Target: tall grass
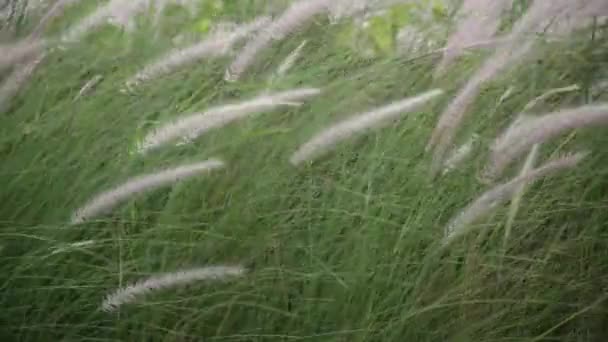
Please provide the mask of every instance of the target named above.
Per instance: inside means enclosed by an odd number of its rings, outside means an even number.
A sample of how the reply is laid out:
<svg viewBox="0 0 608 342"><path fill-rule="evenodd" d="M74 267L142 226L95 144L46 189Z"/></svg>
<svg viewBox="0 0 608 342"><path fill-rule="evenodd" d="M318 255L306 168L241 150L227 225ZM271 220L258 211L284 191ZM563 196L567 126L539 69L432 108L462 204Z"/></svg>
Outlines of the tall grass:
<svg viewBox="0 0 608 342"><path fill-rule="evenodd" d="M342 41L350 23L346 20L333 25L322 14L259 52L238 82L224 82L224 72L233 60L226 58L196 61L183 71L152 80L133 93L122 93L119 88L143 65L170 50L173 33L197 30L201 24L176 7L167 9L160 26L136 16L137 28L131 34L110 26L88 31L86 39L62 49L51 49L25 85L12 96L0 123L0 305L0 334L6 341L196 341L200 340L423 341L603 341L606 337L605 323L608 244L606 225L607 156L605 127L568 125L568 135L553 133L538 146L536 165L546 165L568 151L589 150L584 162L529 184L530 171L517 177L519 170L506 168L496 183L514 185L501 193L500 202L507 204L522 183L528 185L505 239L504 222L509 218L509 205L495 205L483 218L476 215L450 243L444 244L444 228L476 198L494 187L477 179L489 161L488 149L520 114L525 105L547 90L578 83L581 92L557 93L525 117L543 121L564 109L591 108L606 102L606 91L591 86L605 81L606 33L599 24L549 41L535 40L527 63L518 60L480 84L444 154L478 135L466 159L440 178L430 177L431 156L423 152L443 109L494 52L468 50L436 79L437 53L419 56L389 54L365 59ZM324 89L305 103L290 103L280 112L207 131L188 144L142 155L130 151L159 122L179 121L180 115L297 88ZM295 168L288 161L301 143L356 113L441 87L446 96L408 113L406 119L360 136L357 141L332 146L332 152L307 167ZM225 170L174 182L169 177L162 187L124 198L102 216L70 226L69 216L98 192L135 177L212 157L227 161ZM168 288L176 283L161 275L197 265L243 265L249 274L235 282L189 282L177 291ZM65 31L95 9L83 1L54 19L46 38ZM253 3L237 6L225 1L226 11L219 20L246 22L263 13ZM268 82L280 64L304 39L308 42L289 72ZM74 102L84 83L99 74L104 81ZM119 311L105 313L99 306L106 299L121 298ZM3 82L21 58L4 57ZM131 285L143 284L167 291L135 291ZM506 22L521 18L517 7L507 14ZM197 280L205 276L188 277L178 272L178 279ZM488 48L503 49L508 39ZM515 139L515 146L523 145L527 139ZM121 305L135 299L139 305Z"/></svg>

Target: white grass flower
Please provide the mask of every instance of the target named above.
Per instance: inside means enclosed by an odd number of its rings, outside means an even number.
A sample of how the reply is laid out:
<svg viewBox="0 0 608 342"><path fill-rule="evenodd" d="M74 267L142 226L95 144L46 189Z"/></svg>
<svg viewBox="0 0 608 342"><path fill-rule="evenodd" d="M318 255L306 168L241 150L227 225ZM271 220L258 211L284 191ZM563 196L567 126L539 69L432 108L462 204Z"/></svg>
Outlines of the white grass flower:
<svg viewBox="0 0 608 342"><path fill-rule="evenodd" d="M487 191L480 196L459 213L455 218L450 221L445 230L445 236L442 244L446 245L456 237L467 232L469 226L479 219L492 211L504 202L509 200L522 184L531 183L538 179L559 171L575 167L588 154L580 152L552 160L537 168L517 177L506 183L498 185Z"/></svg>
<svg viewBox="0 0 608 342"><path fill-rule="evenodd" d="M484 84L509 67L522 62L528 57L534 45L534 41L525 38L530 34L541 33L552 23L573 12L590 14L591 9L600 9L600 7L606 6L603 0L590 0L582 2L567 0L556 0L554 1L535 1L524 15L514 26L506 41L482 66L460 91L442 114L434 130L427 146L427 150L434 149L431 173L436 174L440 169L446 153L450 147L458 129L465 116L467 110L476 98Z"/></svg>
<svg viewBox="0 0 608 342"><path fill-rule="evenodd" d="M82 19L64 33L60 40L64 42L76 42L82 39L86 35L92 31L107 23L122 27L129 32L134 30L135 26L134 17L153 6L157 6L157 15L162 12L165 6L172 2L181 3L185 1L175 0L111 0L105 4L99 7L89 15Z"/></svg>
<svg viewBox="0 0 608 342"><path fill-rule="evenodd" d="M535 144L544 142L563 133L568 130L579 128L596 124L608 124L608 103L601 103L569 109L564 109L553 113L547 114L537 117L528 117L523 121L507 129L505 133L497 138L491 149L490 162L485 171L487 177L494 179L502 174L508 165Z"/></svg>
<svg viewBox="0 0 608 342"><path fill-rule="evenodd" d="M243 73L251 66L260 52L271 46L272 42L282 40L288 35L310 22L316 15L327 12L331 0L299 0L290 5L288 9L266 27L259 32L252 40L248 42L233 62L226 71L225 79L228 81L234 81L240 78Z"/></svg>
<svg viewBox="0 0 608 342"><path fill-rule="evenodd" d="M0 112L4 112L10 104L10 102L18 93L23 86L29 79L43 59L45 55L42 54L22 64L17 65L15 68L4 81L0 87Z"/></svg>
<svg viewBox="0 0 608 342"><path fill-rule="evenodd" d="M539 96L533 99L532 101L528 102L522 111L525 113L530 111L536 106L540 103L545 101L549 98L555 95L571 92L577 91L581 89L579 85L573 83L573 85L551 89L545 92Z"/></svg>
<svg viewBox="0 0 608 342"><path fill-rule="evenodd" d="M362 114L357 115L336 124L322 131L300 147L290 158L290 162L295 166L299 165L306 161L309 161L326 153L340 142L351 137L382 126L419 107L442 94L444 92L438 88L421 94L417 96L404 99Z"/></svg>
<svg viewBox="0 0 608 342"><path fill-rule="evenodd" d="M101 193L95 196L80 208L76 210L72 216L71 223L76 224L85 222L106 213L112 210L112 209L135 195L162 187L170 185L178 181L190 178L194 176L224 167L224 162L216 159L211 159L206 161L192 164L187 164L153 173L139 176L129 179L124 183L110 190Z"/></svg>
<svg viewBox="0 0 608 342"><path fill-rule="evenodd" d="M239 26L228 32L223 30L219 30L200 42L185 48L174 50L145 67L127 81L127 87L130 88L136 86L141 83L174 72L180 68L193 64L205 58L216 57L226 55L237 42L252 33L267 25L271 20L267 17L260 17L249 23Z"/></svg>
<svg viewBox="0 0 608 342"><path fill-rule="evenodd" d="M35 38L41 37L48 26L54 19L62 15L67 7L80 1L81 0L59 0L53 4L53 5L45 14L39 21L34 29L30 35L30 37Z"/></svg>
<svg viewBox="0 0 608 342"><path fill-rule="evenodd" d="M512 0L464 0L460 9L460 13L462 17L457 24L455 32L449 37L444 55L437 67L436 73L440 74L446 70L454 60L460 56L464 47L479 41L489 40L495 35L498 30L503 12L512 5Z"/></svg>
<svg viewBox="0 0 608 342"><path fill-rule="evenodd" d="M270 94L263 95L250 100L234 104L230 104L212 108L204 112L191 114L180 118L174 121L161 126L144 137L143 141L138 148L139 153L146 153L151 150L158 148L167 143L180 139L193 140L212 129L219 128L237 120L245 118L255 113L271 110L280 107L298 105L297 101L300 101L319 94L321 89L313 88L301 88Z"/></svg>
<svg viewBox="0 0 608 342"><path fill-rule="evenodd" d="M446 153L450 149L458 128L463 120L467 110L472 104L486 82L508 66L510 61L523 58L526 53L531 49L533 45L531 41L525 41L518 47L511 49L503 49L482 66L480 70L472 77L458 93L441 115L427 146L427 150L435 149L434 151L431 172L433 175L437 173L443 164Z"/></svg>
<svg viewBox="0 0 608 342"><path fill-rule="evenodd" d="M103 301L101 305L102 310L108 312L117 310L122 305L133 303L142 297L151 293L201 281L225 281L244 276L248 270L241 266L209 266L189 270L185 270L169 273L160 274L119 289L107 296Z"/></svg>
<svg viewBox="0 0 608 342"><path fill-rule="evenodd" d="M24 40L11 44L0 44L0 71L14 64L28 59L33 56L42 52L47 43L42 40L31 40Z"/></svg>

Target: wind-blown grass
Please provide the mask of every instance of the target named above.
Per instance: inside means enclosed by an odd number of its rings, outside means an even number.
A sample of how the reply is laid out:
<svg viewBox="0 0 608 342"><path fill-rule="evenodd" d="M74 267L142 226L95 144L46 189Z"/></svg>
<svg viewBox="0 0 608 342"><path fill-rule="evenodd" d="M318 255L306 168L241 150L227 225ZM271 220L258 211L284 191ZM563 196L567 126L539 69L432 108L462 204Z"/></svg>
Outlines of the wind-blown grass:
<svg viewBox="0 0 608 342"><path fill-rule="evenodd" d="M566 109L536 117L528 117L514 127L507 129L506 133L498 137L491 149L491 160L486 169L486 174L492 178L500 176L511 162L531 148L535 144L543 143L554 137L559 135L566 131L595 124L606 124L608 121L608 104L604 103L590 105L581 107Z"/></svg>
<svg viewBox="0 0 608 342"><path fill-rule="evenodd" d="M318 95L321 89L311 88L303 88L262 95L248 101L220 106L209 109L204 112L186 115L172 122L163 125L146 135L143 140L138 149L139 153L146 153L178 139L191 141L212 129L219 128L237 120L245 118L252 114L274 109L285 106L290 106L299 105L299 101Z"/></svg>
<svg viewBox="0 0 608 342"><path fill-rule="evenodd" d="M357 115L331 126L317 134L297 149L290 159L291 163L296 166L325 154L340 142L347 139L375 128L383 126L402 115L418 108L433 99L443 94L443 90L436 89L418 95L413 97L394 102L368 112Z"/></svg>
<svg viewBox="0 0 608 342"><path fill-rule="evenodd" d="M466 232L468 227L477 220L486 215L498 206L511 198L514 193L516 193L522 184L530 183L535 180L561 170L573 168L586 156L586 153L576 153L547 162L536 169L524 173L508 182L496 186L481 195L464 209L450 222L446 228L443 243L447 244Z"/></svg>
<svg viewBox="0 0 608 342"><path fill-rule="evenodd" d="M543 143L538 162L558 151L591 150L586 160L552 178L541 177L525 191L505 249L503 232L509 205L494 207L486 221L479 215L445 246L440 245L448 219L489 188L475 177L487 161L487 147L540 91L577 83L581 92L553 94L548 102L523 115L604 103L608 94L600 86L605 78L606 30L599 26L548 40L528 54L535 63L513 63L513 68L486 82L469 107L456 141L463 142L474 133L480 135L468 158L445 176L430 180L424 146L435 123L433 103L352 145L346 144L307 168L293 168L287 161L298 145L351 113L360 113L395 100L439 88L455 93L476 70L477 50L456 59L439 79L432 76L444 50L421 55L391 53L364 58L344 39L352 22L344 17L332 26L323 17L291 38L274 41L249 67L238 83L222 81L229 59L189 64L178 77L166 77L128 94L119 89L137 69L160 56L175 36L197 36L207 20L245 23L269 12L260 7L287 6L287 0L226 2L221 16L211 18L201 11L195 19L177 6L164 13L161 27L139 16L137 30L126 34L112 28L94 30L81 42L50 50L31 82L14 97L7 111L0 114L0 272L1 335L8 341L164 341L291 340L417 341L605 341L604 313L608 250L606 196L608 177L605 126L577 131L566 138ZM211 131L193 145L144 155L129 154L132 141L179 115L248 101L253 96L313 85L324 90L300 107L300 101L289 101L277 108L289 110ZM123 200L134 202L111 215L108 210L90 225L66 225L66 218L81 201L129 178L208 157L217 156L230 163L227 169ZM229 282L199 281L131 297L109 314L99 309L104 300L152 275L199 265L242 265L255 271ZM295 67L269 85L268 77L303 39L308 42ZM82 2L56 20L53 30L78 22L78 15L96 4ZM73 101L81 87L96 74L105 77L94 91ZM488 53L510 40L506 34L481 43ZM23 38L35 24L28 17L16 33ZM387 33L397 29L372 20L372 29ZM519 16L519 5L503 19L507 25ZM394 18L393 8L387 8L384 18ZM373 5L393 1L357 1ZM517 200L509 190L506 200Z"/></svg>
<svg viewBox="0 0 608 342"><path fill-rule="evenodd" d="M210 266L199 268L179 271L157 275L117 290L113 293L109 294L103 301L101 307L105 311L113 311L117 309L122 305L131 303L137 300L138 298L150 293L156 291L200 281L224 281L231 278L243 276L246 271L243 267L237 266Z"/></svg>
<svg viewBox="0 0 608 342"><path fill-rule="evenodd" d="M98 194L73 213L71 221L72 224L79 224L88 221L108 212L115 207L133 196L140 193L153 190L200 174L224 167L224 163L216 159L212 159L202 162L182 165L153 173L135 177L130 179L118 186Z"/></svg>
<svg viewBox="0 0 608 342"><path fill-rule="evenodd" d="M250 23L244 24L229 32L222 31L213 33L207 38L200 42L185 48L180 48L171 52L148 65L127 81L127 86L131 88L143 82L148 81L173 72L206 58L222 56L228 54L235 43L263 27L269 23L269 18L265 17L260 17Z"/></svg>
<svg viewBox="0 0 608 342"><path fill-rule="evenodd" d="M312 20L316 15L327 12L330 1L326 0L301 0L295 2L279 17L262 30L249 42L245 46L239 53L226 72L226 80L237 80L250 66L255 60L258 54L265 49L271 46L272 42L281 40L287 37L288 35Z"/></svg>

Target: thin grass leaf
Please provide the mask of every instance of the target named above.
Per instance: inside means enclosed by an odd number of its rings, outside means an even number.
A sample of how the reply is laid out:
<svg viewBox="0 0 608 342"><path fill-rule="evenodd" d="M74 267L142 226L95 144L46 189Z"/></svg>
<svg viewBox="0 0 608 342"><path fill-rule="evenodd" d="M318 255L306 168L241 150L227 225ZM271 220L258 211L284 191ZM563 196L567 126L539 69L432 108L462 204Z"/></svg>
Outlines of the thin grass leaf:
<svg viewBox="0 0 608 342"><path fill-rule="evenodd" d="M506 251L506 247L508 243L511 233L513 224L519 210L520 205L522 200L525 193L527 182L522 182L517 188L514 193L513 199L512 199L507 217L503 242L503 250ZM528 155L520 173L518 177L522 178L527 176L531 171L534 167L534 165L538 156L539 149L539 145L535 144L530 151Z"/></svg>

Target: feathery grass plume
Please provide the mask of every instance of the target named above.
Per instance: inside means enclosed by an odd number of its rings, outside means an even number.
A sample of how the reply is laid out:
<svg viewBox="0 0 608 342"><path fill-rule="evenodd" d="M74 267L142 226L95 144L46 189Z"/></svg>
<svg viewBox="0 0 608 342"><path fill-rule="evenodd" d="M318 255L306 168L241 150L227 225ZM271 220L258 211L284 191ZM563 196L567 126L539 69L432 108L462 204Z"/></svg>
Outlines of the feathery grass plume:
<svg viewBox="0 0 608 342"><path fill-rule="evenodd" d="M41 52L46 46L46 42L42 40L34 40L26 39L13 44L0 44L0 71L8 67L25 59L27 59Z"/></svg>
<svg viewBox="0 0 608 342"><path fill-rule="evenodd" d="M4 81L0 88L0 113L4 112L8 108L13 97L18 94L19 91L22 87L29 79L39 64L46 55L42 54L37 56L22 64L17 65L8 77Z"/></svg>
<svg viewBox="0 0 608 342"><path fill-rule="evenodd" d="M167 143L180 139L192 140L207 132L212 129L222 127L234 121L245 118L252 114L260 112L274 109L278 107L289 105L300 105L296 101L301 101L313 96L320 94L320 89L314 88L301 88L270 94L266 94L247 101L215 107L201 113L196 113L185 116L161 126L144 137L143 141L138 148L138 152L142 154L154 149L158 148Z"/></svg>
<svg viewBox="0 0 608 342"><path fill-rule="evenodd" d="M36 26L33 30L30 35L31 38L40 38L46 30L49 24L56 18L62 15L66 8L71 5L81 0L58 0L46 13L40 20Z"/></svg>
<svg viewBox="0 0 608 342"><path fill-rule="evenodd" d="M228 32L221 30L212 34L204 40L188 47L175 50L162 57L145 67L127 81L127 87L132 88L146 81L174 72L178 69L197 62L205 58L222 56L228 53L235 43L267 25L271 20L267 17L260 17L247 24L240 25Z"/></svg>
<svg viewBox="0 0 608 342"><path fill-rule="evenodd" d="M117 206L135 195L162 187L167 186L179 181L184 180L203 173L222 168L225 166L223 161L216 159L211 159L203 162L182 165L172 168L153 173L135 177L112 189L101 193L95 196L84 205L75 211L71 220L71 224L79 224L87 221L99 216L107 213Z"/></svg>
<svg viewBox="0 0 608 342"><path fill-rule="evenodd" d="M107 3L99 7L89 15L79 21L62 35L61 41L71 43L79 41L86 35L92 31L109 22L122 26L129 31L133 29L134 25L133 19L135 15L149 7L149 0L111 0Z"/></svg>
<svg viewBox="0 0 608 342"><path fill-rule="evenodd" d="M566 87L554 88L547 91L528 102L524 107L522 111L508 128L500 135L496 138L492 148L499 148L496 146L503 146L506 144L518 134L517 132L528 124L529 124L533 117L530 114L531 110L538 104L544 101L554 95L580 90L579 86L575 84ZM490 183L498 176L494 174L493 169L486 167L482 173L481 180L485 183Z"/></svg>
<svg viewBox="0 0 608 342"><path fill-rule="evenodd" d="M373 110L365 113L354 116L329 127L313 137L307 142L299 147L290 159L292 165L297 166L305 162L316 158L326 153L340 142L356 135L364 133L372 129L381 127L400 117L400 116L413 110L425 104L431 100L443 94L443 90L439 89L435 89L421 94L417 96L404 99Z"/></svg>
<svg viewBox="0 0 608 342"><path fill-rule="evenodd" d="M526 39L528 33L542 32L553 18L558 21L566 14L576 11L583 11L578 2L567 0L558 0L554 1L535 1L524 15L514 26L506 41L482 66L465 85L441 115L427 146L427 151L434 149L433 160L431 171L433 175L439 171L446 153L451 145L457 130L464 118L467 110L480 92L483 85L505 69L517 63L522 62L532 49L534 45L532 40ZM586 14L597 0L586 0L585 4L590 7L583 7Z"/></svg>
<svg viewBox="0 0 608 342"><path fill-rule="evenodd" d="M248 42L226 71L225 79L228 81L236 81L250 67L259 53L270 46L273 41L278 41L283 39L292 32L305 25L317 15L322 13L327 12L331 0L299 0L290 5L279 17L259 32L256 35L252 40Z"/></svg>
<svg viewBox="0 0 608 342"><path fill-rule="evenodd" d="M119 289L112 293L106 296L101 305L102 310L108 312L117 310L121 305L133 303L144 296L157 291L173 288L178 286L182 286L201 281L225 281L244 276L248 270L241 266L209 266L187 270L182 270L170 273L159 274Z"/></svg>
<svg viewBox="0 0 608 342"><path fill-rule="evenodd" d="M519 188L521 184L531 183L538 179L549 175L558 171L575 167L580 161L586 157L587 153L580 152L555 159L546 163L541 166L515 178L505 183L498 185L487 191L480 196L459 213L456 217L452 219L445 229L445 235L442 244L447 245L457 237L467 232L467 227L506 201L508 201Z"/></svg>
<svg viewBox="0 0 608 342"><path fill-rule="evenodd" d="M560 110L556 112L536 117L528 117L521 122L507 129L505 133L497 138L491 148L490 162L486 167L485 175L491 179L495 179L501 175L509 164L535 144L544 142L563 133L568 130L579 128L595 124L608 124L608 103L595 104L568 109Z"/></svg>
<svg viewBox="0 0 608 342"><path fill-rule="evenodd" d="M473 149L473 147L479 138L478 134L472 134L470 138L463 144L452 153L446 160L444 164L444 168L441 175L445 175L461 165L465 159L469 157Z"/></svg>
<svg viewBox="0 0 608 342"><path fill-rule="evenodd" d="M436 69L436 74L441 74L448 68L450 64L462 54L462 48L476 42L490 39L497 33L503 12L512 5L513 0L464 0L461 6L460 11L462 17L458 22L455 32L449 37L443 57Z"/></svg>

